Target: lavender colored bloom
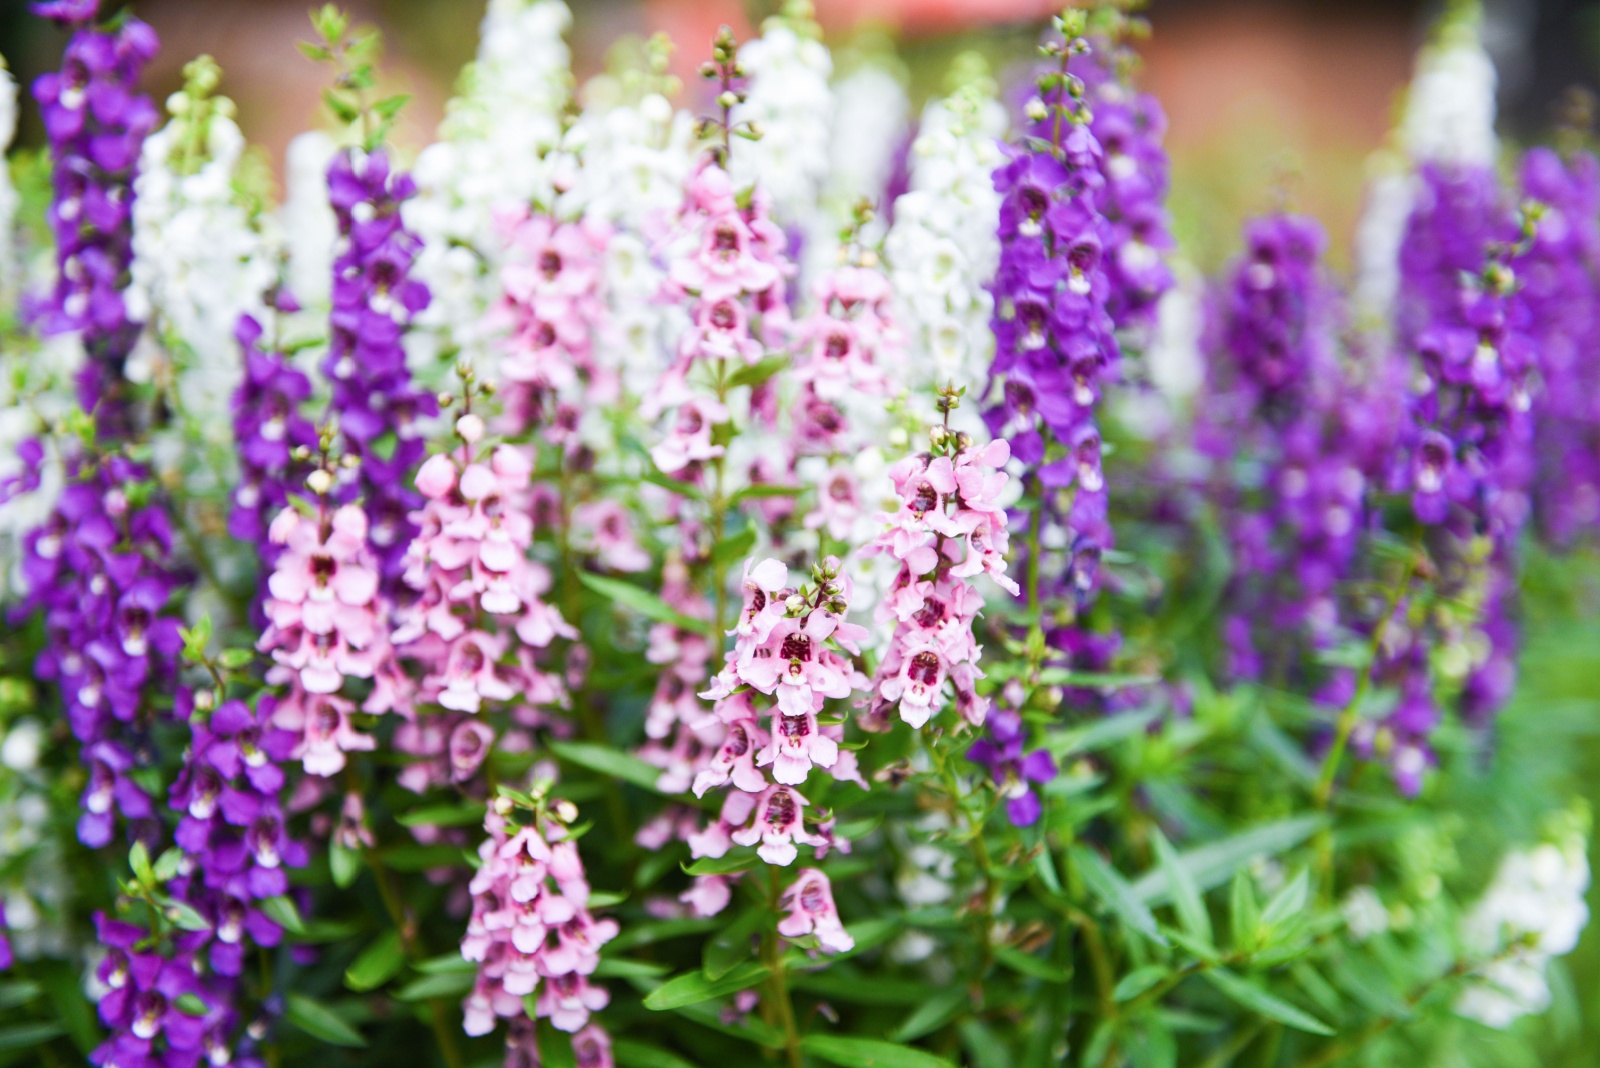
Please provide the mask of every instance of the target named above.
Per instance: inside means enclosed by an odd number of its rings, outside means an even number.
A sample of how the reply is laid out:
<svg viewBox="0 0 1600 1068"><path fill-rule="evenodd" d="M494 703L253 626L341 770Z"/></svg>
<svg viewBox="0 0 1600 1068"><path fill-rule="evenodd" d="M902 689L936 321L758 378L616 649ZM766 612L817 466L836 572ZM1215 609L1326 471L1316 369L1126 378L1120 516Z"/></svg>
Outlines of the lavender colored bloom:
<svg viewBox="0 0 1600 1068"><path fill-rule="evenodd" d="M348 450L360 460L355 476L341 489L341 501L362 500L369 517L373 548L380 560L387 590L397 592L405 551L416 531L408 515L422 502L411 486L410 474L426 451L415 420L438 411L435 397L412 382L402 341L412 317L426 308L431 300L426 285L408 277L421 244L402 224L400 206L416 192L411 175L393 173L382 149L360 157L352 150L336 155L329 169L329 192L343 242L334 263L330 349L322 368L332 384L332 405Z"/></svg>
<svg viewBox="0 0 1600 1068"><path fill-rule="evenodd" d="M119 436L127 432L127 417L118 398L123 366L140 330L129 318L123 294L131 260L131 209L135 171L143 139L156 125L158 113L149 99L135 91L140 72L158 48L155 34L145 23L128 16L109 29L80 27L68 43L60 71L40 76L33 85L50 143L54 195L48 218L56 239L59 271L52 293L32 312L44 332L80 331L88 358L79 377L79 399L85 410L95 412L103 430ZM56 2L35 8L43 15L74 23L92 17L95 4Z"/></svg>
<svg viewBox="0 0 1600 1068"><path fill-rule="evenodd" d="M1522 196L1546 206L1530 249L1519 265L1521 296L1530 309L1543 387L1535 401L1537 474L1534 501L1539 526L1554 543L1562 546L1600 530L1600 161L1582 152L1565 159L1549 149L1535 148L1524 157L1521 174Z"/></svg>
<svg viewBox="0 0 1600 1068"><path fill-rule="evenodd" d="M1231 677L1296 676L1306 668L1304 652L1332 645L1342 632L1339 586L1352 572L1365 519L1367 478L1361 435L1351 433L1342 416L1356 401L1337 364L1334 343L1338 314L1334 291L1320 264L1327 241L1319 224L1304 216L1280 215L1254 220L1246 228L1246 251L1231 276L1222 303L1219 341L1212 351L1198 434L1201 448L1218 468L1218 502L1230 545L1233 564L1224 630ZM1280 654L1269 665L1263 649Z"/></svg>
<svg viewBox="0 0 1600 1068"><path fill-rule="evenodd" d="M997 708L992 710L985 725L986 736L973 744L966 753L967 759L986 767L1006 802L1007 816L1016 827L1030 826L1038 820L1043 808L1033 786L1054 780L1058 768L1049 753L1039 749L1025 753L1025 732L1021 714L1011 708Z"/></svg>
<svg viewBox="0 0 1600 1068"><path fill-rule="evenodd" d="M990 375L996 401L983 415L991 432L1010 441L1012 455L1024 464L1048 514L1047 523L1060 526L1070 555L1053 580L1082 605L1099 585L1099 555L1112 544L1096 414L1103 383L1115 378L1120 353L1107 307L1111 286L1103 258L1111 227L1099 209L1104 190L1103 153L1078 100L1062 85L1044 91L1039 102L1045 114L1022 144L1007 148L1008 161L995 173L995 186L1002 196L999 223L1001 254L994 285L996 353Z"/></svg>
<svg viewBox="0 0 1600 1068"><path fill-rule="evenodd" d="M148 948L149 935L143 928L96 914L97 939L107 951L95 974L106 990L98 1005L99 1017L112 1034L88 1056L91 1064L124 1068L190 1068L208 1058L213 1063L229 1063L209 1057L218 1047L218 1035L229 1028L231 1011L195 968L195 946L207 936L200 932L176 936L171 957Z"/></svg>
<svg viewBox="0 0 1600 1068"><path fill-rule="evenodd" d="M1170 184L1170 163L1162 143L1166 128L1166 115L1154 95L1134 89L1128 76L1134 65L1128 49L1110 42L1096 42L1096 47L1073 62L1068 69L1085 80L1091 113L1090 129L1102 148L1101 165L1104 187L1099 209L1107 221L1104 261L1110 284L1106 308L1119 330L1153 328L1157 304L1174 283L1168 259L1173 243L1165 201Z"/></svg>
<svg viewBox="0 0 1600 1068"><path fill-rule="evenodd" d="M149 800L125 773L139 760L148 760L149 692L172 684L181 641L177 622L166 611L178 583L168 564L173 536L166 513L158 503L135 503L147 493L147 471L118 455L93 464L75 460L69 468L70 481L48 521L25 538L22 572L30 593L18 612L43 611L46 640L35 667L38 677L58 685L70 727L83 747L83 757L90 771L79 834L88 845L108 844L117 813L135 823L134 836L147 839L155 834Z"/></svg>
<svg viewBox="0 0 1600 1068"><path fill-rule="evenodd" d="M256 317L241 315L234 334L244 356L245 374L233 397L234 429L241 469L239 486L235 489L228 524L229 535L258 547L263 559L262 576L269 574L278 548L266 538L269 524L288 502L292 491L300 487L307 472L291 458L295 447L317 448L317 430L301 410L312 391L310 379L291 366L286 355L263 341L265 330ZM287 293L279 293L274 300L275 310L283 315L299 309Z"/></svg>

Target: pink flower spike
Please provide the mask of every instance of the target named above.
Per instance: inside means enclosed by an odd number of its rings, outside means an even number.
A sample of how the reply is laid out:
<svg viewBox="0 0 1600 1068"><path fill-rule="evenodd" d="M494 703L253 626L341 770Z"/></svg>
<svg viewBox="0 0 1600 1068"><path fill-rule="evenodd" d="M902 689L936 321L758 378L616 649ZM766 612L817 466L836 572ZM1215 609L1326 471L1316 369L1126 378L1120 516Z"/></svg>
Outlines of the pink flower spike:
<svg viewBox="0 0 1600 1068"><path fill-rule="evenodd" d="M841 924L833 899L830 882L824 873L814 867L800 870L795 881L784 892L781 903L789 912L778 924L778 932L788 938L796 939L812 933L817 937L819 947L825 952L843 952L854 948L855 942Z"/></svg>

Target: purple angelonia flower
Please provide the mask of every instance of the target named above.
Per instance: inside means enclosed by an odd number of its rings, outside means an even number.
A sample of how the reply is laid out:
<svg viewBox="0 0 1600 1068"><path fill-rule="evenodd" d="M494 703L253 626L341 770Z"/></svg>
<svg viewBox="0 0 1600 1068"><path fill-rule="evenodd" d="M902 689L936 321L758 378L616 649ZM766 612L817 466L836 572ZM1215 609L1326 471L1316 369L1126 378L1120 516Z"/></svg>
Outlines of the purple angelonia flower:
<svg viewBox="0 0 1600 1068"><path fill-rule="evenodd" d="M986 736L973 744L966 753L968 760L986 767L1002 796L1006 798L1006 812L1011 822L1017 827L1032 826L1039 818L1043 807L1033 787L1055 779L1058 769L1050 753L1040 750L1024 753L1025 733L1021 714L1011 708L994 708L984 726Z"/></svg>

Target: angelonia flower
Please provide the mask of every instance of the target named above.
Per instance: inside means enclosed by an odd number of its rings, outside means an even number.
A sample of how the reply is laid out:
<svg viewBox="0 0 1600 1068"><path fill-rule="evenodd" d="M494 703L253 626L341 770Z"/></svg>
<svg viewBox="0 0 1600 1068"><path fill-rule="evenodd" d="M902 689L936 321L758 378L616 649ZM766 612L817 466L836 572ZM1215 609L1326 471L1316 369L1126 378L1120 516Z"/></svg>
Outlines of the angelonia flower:
<svg viewBox="0 0 1600 1068"><path fill-rule="evenodd" d="M813 17L811 0L786 0L781 13L763 22L761 35L746 42L738 51L738 68L748 80L744 101L734 109L734 121L753 124L761 136L732 153L731 172L736 186L756 185L769 195L772 212L784 227L808 224L830 164L829 142L836 103L830 85L832 58Z"/></svg>
<svg viewBox="0 0 1600 1068"><path fill-rule="evenodd" d="M1552 998L1546 974L1552 961L1573 951L1590 917L1585 899L1591 881L1584 833L1571 833L1557 840L1506 854L1488 890L1464 920L1461 936L1468 952L1487 965L1478 969L1453 1006L1456 1013L1497 1029L1506 1029L1518 1018L1543 1012Z"/></svg>
<svg viewBox="0 0 1600 1068"><path fill-rule="evenodd" d="M1034 787L1054 780L1058 770L1053 757L1043 749L1025 753L1026 734L1020 713L1010 708L1002 707L991 712L985 725L986 736L973 743L966 752L967 759L986 768L1005 802L1007 817L1017 827L1031 826L1037 822L1043 808Z"/></svg>
<svg viewBox="0 0 1600 1068"><path fill-rule="evenodd" d="M1107 306L1112 288L1103 255L1111 229L1099 207L1104 195L1103 152L1087 119L1080 81L1065 73L1067 57L1089 48L1081 37L1045 45L1046 54L1061 56L1062 72L1041 76L1041 93L1029 102L1030 137L1007 150L1007 163L995 172L995 185L1002 197L999 219L1000 263L994 283L996 355L991 370L993 402L983 415L993 436L1006 439L1030 486L1036 486L1054 539L1064 544L1066 564L1054 579L1066 596L1084 604L1100 585L1100 555L1112 546L1097 413L1104 385L1116 377L1120 352Z"/></svg>
<svg viewBox="0 0 1600 1068"><path fill-rule="evenodd" d="M893 221L884 243L897 316L907 337L907 350L921 355L897 368L914 398L951 384L977 397L987 381L994 350L991 284L1000 254L993 222L1001 201L990 176L1003 159L998 142L1006 127L1005 111L986 72L975 58L957 67L963 81L954 92L927 105L910 152L910 188L893 202ZM956 425L972 433L980 428L975 417Z"/></svg>
<svg viewBox="0 0 1600 1068"><path fill-rule="evenodd" d="M1266 675L1263 649L1305 644L1314 649L1327 648L1341 638L1340 584L1351 576L1365 523L1367 478L1358 433L1340 418L1346 406L1356 402L1340 371L1335 348L1338 309L1335 292L1320 263L1327 243L1320 225L1308 217L1283 214L1254 219L1245 229L1246 247L1223 296L1218 342L1210 359L1197 434L1202 448L1222 469L1223 498L1218 501L1234 561L1224 626L1232 678L1256 680ZM1273 665L1281 673L1292 664Z"/></svg>
<svg viewBox="0 0 1600 1068"><path fill-rule="evenodd" d="M897 156L906 139L910 102L902 80L888 58L870 57L835 83L831 95L843 105L835 107L831 129L828 172L822 195L824 202L843 219L848 217L849 206L861 200L884 207Z"/></svg>
<svg viewBox="0 0 1600 1068"><path fill-rule="evenodd" d="M826 874L816 868L804 868L798 872L795 881L786 888L779 904L787 913L778 925L778 932L791 940L812 934L817 940L819 948L826 952L844 952L854 948L856 942L843 927L833 900L831 884Z"/></svg>
<svg viewBox="0 0 1600 1068"><path fill-rule="evenodd" d="M415 531L407 515L421 502L408 487L408 475L422 459L425 449L418 421L437 412L435 395L413 384L402 339L413 317L429 305L428 287L409 276L421 243L402 223L401 206L416 190L409 175L391 172L388 156L382 149L363 155L352 149L336 155L328 171L329 198L338 221L341 241L335 260L331 319L332 337L322 368L332 386L331 408L349 454L360 460L340 485L341 500L361 499L370 521L369 538L379 561L386 592L396 591L405 553Z"/></svg>
<svg viewBox="0 0 1600 1068"><path fill-rule="evenodd" d="M359 731L351 719L357 708L342 692L348 679L376 680L364 711L387 711L394 700L393 664L386 623L392 610L381 590L379 566L369 546L368 517L358 504L334 506L319 492L313 514L305 515L292 504L278 513L269 529L269 539L280 548L262 607L268 625L256 647L273 658L266 681L284 688L271 720L274 726L292 734L296 741L290 757L300 761L308 774L327 777L343 769L349 752L374 749L375 739ZM325 490L332 479L321 468L309 478Z"/></svg>
<svg viewBox="0 0 1600 1068"><path fill-rule="evenodd" d="M556 151L563 138L563 115L571 96L570 54L563 37L572 17L563 0L490 0L483 17L476 60L463 71L460 94L449 102L439 139L419 152L414 172L418 192L401 205L405 226L422 241L413 273L433 294L429 306L416 312L405 341L418 375L446 371L456 359L466 359L485 373L492 371L496 355L494 319L487 317L499 294L498 272L505 256L497 216L504 211L526 211L529 203L551 204L564 162Z"/></svg>
<svg viewBox="0 0 1600 1068"><path fill-rule="evenodd" d="M1107 224L1103 258L1109 281L1107 310L1120 332L1136 328L1147 336L1154 327L1157 305L1175 283L1167 259L1174 244L1165 202L1170 183L1170 165L1163 144L1167 118L1157 98L1136 88L1130 81L1137 57L1118 39L1100 41L1068 66L1070 71L1084 80L1090 114L1089 127L1102 150L1100 161L1104 184L1098 207Z"/></svg>
<svg viewBox="0 0 1600 1068"><path fill-rule="evenodd" d="M446 782L461 782L477 771L494 740L494 731L476 717L492 708L513 708L514 717L534 726L538 709L565 703L562 681L537 667L533 656L559 638L574 640L578 634L543 597L552 586L549 571L528 555L533 541L531 462L524 449L503 443L482 457L476 447L482 421L469 411L457 420L461 454L437 453L422 465L415 483L425 502L411 517L420 531L407 550L403 580L412 595L395 613L391 640L399 656L419 669L421 681L399 710L409 717L412 701L439 706L444 712L407 725L396 742L404 750L430 732L447 737L446 761L416 764L401 778L410 789L424 790L436 774Z"/></svg>
<svg viewBox="0 0 1600 1068"><path fill-rule="evenodd" d="M1536 340L1541 387L1536 400L1535 454L1538 462L1534 500L1539 527L1558 545L1570 544L1584 532L1600 529L1600 351L1595 347L1600 334L1600 165L1589 153L1573 153L1564 158L1548 148L1533 148L1522 158L1521 196L1545 206L1531 244L1520 265L1521 297L1530 309L1530 331Z"/></svg>
<svg viewBox="0 0 1600 1068"><path fill-rule="evenodd" d="M74 28L59 71L39 76L33 87L49 140L54 195L48 217L55 237L58 272L53 289L35 313L44 332L77 331L88 355L79 377L79 403L109 432L124 433L126 418L115 395L139 330L126 305L123 287L132 257L130 224L136 171L144 138L154 129L158 116L150 100L134 90L141 72L157 51L158 40L149 26L134 17L121 18L111 29L92 26L98 3L38 5L36 11Z"/></svg>
<svg viewBox="0 0 1600 1068"><path fill-rule="evenodd" d="M234 1019L230 1003L203 978L199 948L209 936L205 931L179 933L168 955L150 945L150 933L140 926L95 914L97 941L106 951L94 974L105 991L98 1004L99 1018L110 1034L89 1056L89 1063L106 1068L119 1065L194 1065L204 1062L249 1065L262 1063L249 1058L233 1059L225 1037L233 1028Z"/></svg>
<svg viewBox="0 0 1600 1068"><path fill-rule="evenodd" d="M234 182L246 142L232 118L232 101L212 95L220 79L220 69L204 56L185 67L187 87L168 102L173 118L145 140L134 185L132 281L126 294L130 316L148 324L174 362L176 394L184 415L204 441L228 445L228 422L221 418L239 382L239 364L218 357L229 349L240 315L262 316L262 296L274 283L277 272L268 248Z"/></svg>
<svg viewBox="0 0 1600 1068"><path fill-rule="evenodd" d="M478 965L477 980L463 1004L465 1032L474 1036L490 1033L500 1018L513 1019L524 1016L524 999L534 995L535 1014L566 1033L583 1033L593 1013L608 1004L609 992L589 981L599 962L599 949L619 932L615 920L595 919L588 910L589 888L576 843L568 837L568 827L577 814L569 801L539 806L522 826L512 820L516 807L504 796L492 802L485 815L486 838L478 850L482 863L471 880L472 914L461 943L462 957ZM574 1038L575 1052L581 1044L593 1063L604 1064L606 1040L592 1031Z"/></svg>
<svg viewBox="0 0 1600 1068"><path fill-rule="evenodd" d="M277 547L267 536L270 523L286 506L309 473L309 464L295 459L297 449L314 450L318 445L318 433L303 409L313 393L309 378L293 367L277 336L284 318L300 309L286 289L279 288L268 294L269 307L259 315L242 314L234 326L233 339L242 353L243 375L232 397L232 423L240 470L228 518L228 535L255 547L266 566L275 562Z"/></svg>
<svg viewBox="0 0 1600 1068"><path fill-rule="evenodd" d="M564 449L577 443L572 437L586 417L617 401L621 387L616 370L602 362L596 350L607 309L603 288L609 230L600 223L559 221L546 213L524 210L503 212L501 222L505 236L504 265L500 270L501 296L495 313L504 326L497 371L507 433L517 436L538 429Z"/></svg>
<svg viewBox="0 0 1600 1068"><path fill-rule="evenodd" d="M884 730L891 710L913 728L920 728L945 707L947 681L962 719L974 725L983 725L989 701L977 692L979 649L972 628L984 600L972 580L983 573L1015 597L1021 590L1006 574L1007 519L997 500L1009 477L1001 470L1011 455L1004 440L978 447L968 435L937 426L930 432L931 451L902 458L890 471L897 501L897 511L880 515L885 528L865 552L888 555L900 566L891 588L876 610L879 623L895 622L895 629L874 680L868 724Z"/></svg>
<svg viewBox="0 0 1600 1068"><path fill-rule="evenodd" d="M130 822L133 838L153 838L159 830L151 800L128 773L150 759L151 692L172 685L180 643L178 621L167 614L169 602L179 583L170 563L173 535L168 514L152 495L146 469L114 453L97 461L71 460L66 487L47 521L25 538L22 572L29 593L13 617L36 610L42 613L46 638L35 667L36 677L56 684L88 772L77 835L94 848L112 842L118 815Z"/></svg>
<svg viewBox="0 0 1600 1068"><path fill-rule="evenodd" d="M285 274L289 289L305 304L324 310L330 301L335 247L339 238L339 226L329 199L328 170L339 148L329 135L318 129L297 134L287 145L284 169L285 196L277 212L278 228L282 235L286 257Z"/></svg>
<svg viewBox="0 0 1600 1068"><path fill-rule="evenodd" d="M170 807L181 814L174 840L192 862L172 888L211 924L212 940L206 948L210 969L220 976L239 977L249 946L275 947L281 939L281 927L259 910L260 901L289 892L286 868L304 867L309 857L305 845L288 837L287 818L280 799L285 782L284 766L298 744L295 735L275 725L276 700L270 693L260 696L254 709L241 700L228 700L207 711L198 711L187 689L180 692L179 715L189 715L191 741L182 770L170 789Z"/></svg>

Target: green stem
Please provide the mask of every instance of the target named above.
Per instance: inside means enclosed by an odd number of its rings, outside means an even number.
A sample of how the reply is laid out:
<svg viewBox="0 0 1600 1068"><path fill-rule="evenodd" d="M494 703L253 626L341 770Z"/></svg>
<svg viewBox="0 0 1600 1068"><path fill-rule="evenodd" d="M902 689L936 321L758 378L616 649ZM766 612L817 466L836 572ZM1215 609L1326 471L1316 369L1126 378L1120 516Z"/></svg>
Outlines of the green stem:
<svg viewBox="0 0 1600 1068"><path fill-rule="evenodd" d="M783 1030L785 1055L790 1068L803 1068L797 1023L786 979L784 957L775 928L769 925L762 935L762 957L770 970L767 982L769 996L775 1008L779 1024ZM772 912L779 913L782 888L778 871L775 867L767 866Z"/></svg>

